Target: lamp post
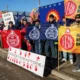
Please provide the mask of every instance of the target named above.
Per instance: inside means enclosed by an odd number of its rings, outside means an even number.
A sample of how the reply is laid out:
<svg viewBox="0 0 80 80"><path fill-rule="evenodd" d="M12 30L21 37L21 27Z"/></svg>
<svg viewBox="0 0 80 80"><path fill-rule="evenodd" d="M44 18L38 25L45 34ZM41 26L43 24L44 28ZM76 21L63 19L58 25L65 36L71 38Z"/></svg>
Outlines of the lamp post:
<svg viewBox="0 0 80 80"><path fill-rule="evenodd" d="M7 3L6 10L8 13L8 5Z"/></svg>
<svg viewBox="0 0 80 80"><path fill-rule="evenodd" d="M40 6L40 0L38 0L38 10Z"/></svg>

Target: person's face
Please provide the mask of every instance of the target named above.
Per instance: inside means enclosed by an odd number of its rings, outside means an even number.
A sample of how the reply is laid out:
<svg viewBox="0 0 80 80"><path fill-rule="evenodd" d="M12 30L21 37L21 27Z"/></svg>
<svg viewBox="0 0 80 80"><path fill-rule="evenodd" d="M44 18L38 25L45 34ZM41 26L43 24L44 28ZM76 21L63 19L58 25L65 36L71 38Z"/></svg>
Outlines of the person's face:
<svg viewBox="0 0 80 80"><path fill-rule="evenodd" d="M36 22L35 25L38 26L39 24L39 22Z"/></svg>
<svg viewBox="0 0 80 80"><path fill-rule="evenodd" d="M8 25L11 27L14 25L11 23Z"/></svg>
<svg viewBox="0 0 80 80"><path fill-rule="evenodd" d="M54 18L50 17L49 20L50 22L54 21Z"/></svg>
<svg viewBox="0 0 80 80"><path fill-rule="evenodd" d="M66 19L64 18L61 20L64 22L66 22Z"/></svg>
<svg viewBox="0 0 80 80"><path fill-rule="evenodd" d="M23 21L23 24L26 25L27 23L27 21Z"/></svg>
<svg viewBox="0 0 80 80"><path fill-rule="evenodd" d="M21 18L20 22L23 23L23 20Z"/></svg>
<svg viewBox="0 0 80 80"><path fill-rule="evenodd" d="M4 24L2 21L2 26Z"/></svg>

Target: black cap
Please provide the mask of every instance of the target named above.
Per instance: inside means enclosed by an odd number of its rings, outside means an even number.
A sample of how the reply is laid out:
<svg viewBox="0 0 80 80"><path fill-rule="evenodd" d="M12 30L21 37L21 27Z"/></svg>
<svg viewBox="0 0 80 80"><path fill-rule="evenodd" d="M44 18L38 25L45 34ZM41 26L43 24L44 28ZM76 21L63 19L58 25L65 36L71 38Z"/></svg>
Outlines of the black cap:
<svg viewBox="0 0 80 80"><path fill-rule="evenodd" d="M25 18L22 20L27 22L27 19Z"/></svg>
<svg viewBox="0 0 80 80"><path fill-rule="evenodd" d="M54 18L54 15L52 14L48 16L50 17L48 18Z"/></svg>
<svg viewBox="0 0 80 80"><path fill-rule="evenodd" d="M19 19L23 21L24 19L23 18Z"/></svg>
<svg viewBox="0 0 80 80"><path fill-rule="evenodd" d="M13 24L12 20L11 22L10 20L9 24Z"/></svg>
<svg viewBox="0 0 80 80"><path fill-rule="evenodd" d="M26 17L22 17L21 20L24 20L25 18Z"/></svg>
<svg viewBox="0 0 80 80"><path fill-rule="evenodd" d="M80 14L77 14L75 17L75 19L78 18L80 18Z"/></svg>
<svg viewBox="0 0 80 80"><path fill-rule="evenodd" d="M38 19L36 19L35 22L40 22L40 20Z"/></svg>
<svg viewBox="0 0 80 80"><path fill-rule="evenodd" d="M64 19L66 17L64 16L61 18Z"/></svg>

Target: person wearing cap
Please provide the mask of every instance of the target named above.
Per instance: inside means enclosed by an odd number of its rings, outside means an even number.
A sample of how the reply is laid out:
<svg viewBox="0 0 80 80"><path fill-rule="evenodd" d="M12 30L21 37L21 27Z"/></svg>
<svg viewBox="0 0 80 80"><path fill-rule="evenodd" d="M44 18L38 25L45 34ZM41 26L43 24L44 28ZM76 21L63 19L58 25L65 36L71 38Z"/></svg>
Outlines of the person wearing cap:
<svg viewBox="0 0 80 80"><path fill-rule="evenodd" d="M16 30L16 28L11 20L9 23L8 30Z"/></svg>
<svg viewBox="0 0 80 80"><path fill-rule="evenodd" d="M71 27L75 27L73 28L79 27L80 29L79 24L80 26L80 14L77 14L75 17L75 21L72 25L71 23Z"/></svg>
<svg viewBox="0 0 80 80"><path fill-rule="evenodd" d="M76 54L76 62L74 63L75 67L76 68L71 71L75 72L80 72L80 54ZM75 22L70 26L76 28L80 28L80 14L77 14L75 17Z"/></svg>
<svg viewBox="0 0 80 80"><path fill-rule="evenodd" d="M28 26L27 21L27 19L25 17L23 20L23 24L21 29L21 33L24 34L25 34Z"/></svg>
<svg viewBox="0 0 80 80"><path fill-rule="evenodd" d="M50 58L50 54L49 49L50 47L52 55L51 56L52 60L57 58L57 52L55 48L55 41L53 40L46 40L45 45L45 53L48 58ZM49 17L49 22L48 22L51 26L52 24L57 27L58 27L58 23L57 23L53 14L52 13Z"/></svg>
<svg viewBox="0 0 80 80"><path fill-rule="evenodd" d="M23 27L24 26L23 23L24 18L21 18L20 21L17 26L17 29L21 30Z"/></svg>
<svg viewBox="0 0 80 80"><path fill-rule="evenodd" d="M27 30L28 25L27 24L27 19L25 17L23 20L23 24L21 28L21 35L22 45L22 49L25 50L26 50L27 47L25 43L25 37ZM22 21L22 20L21 19L21 21Z"/></svg>
<svg viewBox="0 0 80 80"><path fill-rule="evenodd" d="M26 36L25 38L27 31L27 29L29 25L26 18L24 18L23 21L23 26L21 30L21 34L22 44L22 49L26 50L31 51L32 47L29 40L27 40Z"/></svg>
<svg viewBox="0 0 80 80"><path fill-rule="evenodd" d="M67 21L64 15L62 19L62 24L59 25L61 26L70 27L69 22L67 26ZM63 50L63 56L61 61L64 62L68 61L67 60L67 52L64 52ZM73 64L73 55L68 53L69 57L70 64Z"/></svg>
<svg viewBox="0 0 80 80"><path fill-rule="evenodd" d="M40 54L41 54L41 42L39 38L38 40L36 40L34 41L35 47L35 53ZM41 27L40 25L40 21L41 20L37 19L35 21L35 26L39 31Z"/></svg>

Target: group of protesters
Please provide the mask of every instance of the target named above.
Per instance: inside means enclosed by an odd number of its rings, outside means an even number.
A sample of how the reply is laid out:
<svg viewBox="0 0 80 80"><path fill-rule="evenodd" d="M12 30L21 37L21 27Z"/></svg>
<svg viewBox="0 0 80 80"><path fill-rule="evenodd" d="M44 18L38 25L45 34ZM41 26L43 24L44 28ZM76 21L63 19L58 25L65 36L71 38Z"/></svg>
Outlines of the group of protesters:
<svg viewBox="0 0 80 80"><path fill-rule="evenodd" d="M27 28L30 26L34 27L32 26L34 26L38 29L42 28L41 27L41 24L39 19L37 19L31 23L25 18L21 18L20 22L18 22L15 26L12 21L10 21L8 26L7 29L6 28L3 21L2 22L0 25L0 30L16 30L20 30L21 34L22 38L21 36L22 40L22 49L28 50L36 53L37 54L43 55L42 54L46 55L48 59L51 58L51 60L56 60L57 58L58 51L57 53L58 49L58 45L57 47L58 43L57 43L53 40L39 40L41 39L35 40L28 40L25 36L27 32ZM54 15L52 13L49 17L49 21L47 23L51 24L49 25L53 24L59 28L61 26L65 26L70 27L70 26L75 28L75 26L76 24L76 27L80 27L80 14L77 14L75 17L75 21L71 24L67 25L66 23L67 23L66 19L67 20L64 16L62 19L62 22L58 23L56 20ZM75 72L79 72L80 70L80 55L78 55L80 54L76 55L76 60L75 64L76 68L72 71ZM61 54L60 57L61 55L61 60L62 62L66 62L67 60L67 52L64 52L64 51L59 54ZM69 59L71 64L73 64L73 54L69 54Z"/></svg>

